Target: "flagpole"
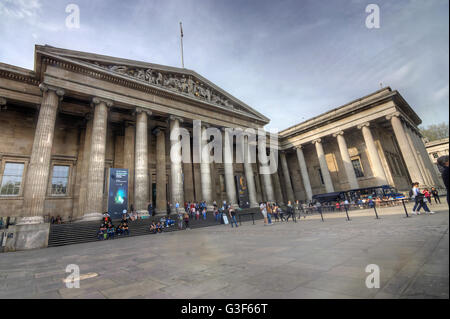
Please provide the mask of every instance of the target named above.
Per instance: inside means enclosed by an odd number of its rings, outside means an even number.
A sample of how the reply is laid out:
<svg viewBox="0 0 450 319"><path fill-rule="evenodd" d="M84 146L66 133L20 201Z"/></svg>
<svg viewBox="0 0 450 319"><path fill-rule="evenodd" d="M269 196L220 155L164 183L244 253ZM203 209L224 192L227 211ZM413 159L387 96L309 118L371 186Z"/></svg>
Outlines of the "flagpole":
<svg viewBox="0 0 450 319"><path fill-rule="evenodd" d="M183 37L182 22L180 22L180 30L181 38L180 36L181 46L181 56L182 68L184 68L184 64L183 47Z"/></svg>

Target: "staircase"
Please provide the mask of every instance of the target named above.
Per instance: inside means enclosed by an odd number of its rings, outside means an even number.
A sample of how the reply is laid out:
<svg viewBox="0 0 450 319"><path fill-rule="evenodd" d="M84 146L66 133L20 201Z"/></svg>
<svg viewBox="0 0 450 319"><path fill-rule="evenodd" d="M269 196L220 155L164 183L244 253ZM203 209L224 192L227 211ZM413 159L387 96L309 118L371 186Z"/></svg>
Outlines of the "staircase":
<svg viewBox="0 0 450 319"><path fill-rule="evenodd" d="M88 222L83 222L64 224L51 224L50 229L48 247L52 247L75 244L98 241L97 232L101 223L100 221L92 221ZM128 222L130 236L115 236L114 240L130 237L145 235L150 235L149 226L153 220L157 223L162 216L156 216L146 219L142 219ZM219 222L216 222L214 216L211 212L208 212L206 220L203 220L201 215L200 220L190 219L189 224L189 228L193 229L197 228L213 226L225 226ZM251 215L245 215L248 213L255 212L254 216L255 220L263 218L258 208L242 209L238 214L241 215L241 222L251 221L252 219ZM168 227L164 227L163 232L178 231L178 222L176 214L169 216L176 221L175 225ZM120 220L113 220L113 225L115 226L119 225ZM239 223L239 218L237 215L237 220Z"/></svg>

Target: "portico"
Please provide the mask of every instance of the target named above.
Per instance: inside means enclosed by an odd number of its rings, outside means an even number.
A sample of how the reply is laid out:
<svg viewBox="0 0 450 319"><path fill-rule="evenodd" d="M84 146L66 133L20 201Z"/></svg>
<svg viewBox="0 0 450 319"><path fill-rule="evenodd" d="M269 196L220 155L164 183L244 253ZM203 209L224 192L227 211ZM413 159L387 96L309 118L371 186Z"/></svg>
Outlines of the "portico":
<svg viewBox="0 0 450 319"><path fill-rule="evenodd" d="M0 123L3 134L0 139L0 216L16 217L19 225L40 225L50 216L60 215L65 221L80 221L99 220L103 212L108 210L109 168L128 170L127 204L142 216L148 215L147 204L152 203L156 214L175 212L176 202L182 207L187 201L206 201L210 210L214 201L256 207L260 201L275 201L282 205L297 200L310 202L315 194L388 184L406 192L414 180L427 187L442 185L426 151L418 127L422 121L397 91L385 88L282 131L277 136L277 146L261 143L246 136L242 138L244 154L240 162L236 155L238 137L227 133L228 129L260 129L269 123L269 119L193 71L189 70L45 46L36 46L35 71L0 63ZM216 128L222 141L219 160L210 161L214 154L206 146L196 155L195 121L200 121L201 147L212 141L207 129ZM189 151L187 162L180 146L183 140ZM270 171L271 163L276 163L275 169ZM254 146L256 153L249 152ZM271 135L265 132L268 141Z"/></svg>

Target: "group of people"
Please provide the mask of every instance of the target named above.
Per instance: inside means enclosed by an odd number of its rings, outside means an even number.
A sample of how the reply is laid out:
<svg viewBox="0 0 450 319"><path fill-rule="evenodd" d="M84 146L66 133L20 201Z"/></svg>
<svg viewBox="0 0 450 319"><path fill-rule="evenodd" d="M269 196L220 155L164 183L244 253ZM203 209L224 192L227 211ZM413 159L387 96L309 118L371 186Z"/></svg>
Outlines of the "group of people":
<svg viewBox="0 0 450 319"><path fill-rule="evenodd" d="M207 217L207 206L206 201L197 202L191 201L193 202L185 202L184 205L184 211L189 214L190 218L195 218L193 219L200 220L200 214L205 221ZM177 213L179 208L177 205L180 205L177 203L176 203Z"/></svg>
<svg viewBox="0 0 450 319"><path fill-rule="evenodd" d="M416 215L420 215L420 209L423 207L426 214L434 214L434 212L429 209L427 205L427 203L431 203L431 195L427 188L422 191L420 191L418 182L414 182L413 184L412 182L412 188L409 195L412 200L413 198L415 203L411 213L411 214ZM437 198L439 198L439 194L438 196ZM435 199L436 200L436 196Z"/></svg>
<svg viewBox="0 0 450 319"><path fill-rule="evenodd" d="M97 238L100 240L114 239L116 237L114 236L127 235L127 236L130 234L129 229L127 218L123 215L122 219L117 227L114 227L112 220L108 212L104 212L102 219L102 223L98 231L97 232Z"/></svg>
<svg viewBox="0 0 450 319"><path fill-rule="evenodd" d="M288 222L290 217L296 223L295 210L302 210L301 204L297 200L295 206L289 200L286 207L286 212L282 210L280 206L275 202L262 202L259 204L260 210L264 218L264 225L273 225L272 218L272 214L277 222L284 221Z"/></svg>

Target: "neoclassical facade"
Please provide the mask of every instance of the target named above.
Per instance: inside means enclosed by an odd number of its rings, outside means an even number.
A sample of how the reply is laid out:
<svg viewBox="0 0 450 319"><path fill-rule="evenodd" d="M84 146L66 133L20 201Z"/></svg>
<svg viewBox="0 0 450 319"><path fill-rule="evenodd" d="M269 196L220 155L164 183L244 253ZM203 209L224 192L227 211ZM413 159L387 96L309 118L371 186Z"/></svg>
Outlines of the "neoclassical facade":
<svg viewBox="0 0 450 319"><path fill-rule="evenodd" d="M41 224L44 216L51 215L73 220L96 220L107 208L108 182L106 177L109 168L123 168L128 170L128 203L143 213L152 202L157 213L166 213L167 203L206 200L209 206L213 201L239 203L237 181L244 179L247 187L249 205L254 208L262 200L278 201L283 204L296 199L307 201L315 194L378 185L389 184L404 192L413 180L423 184L441 186L442 182L433 167L417 127L422 121L397 91L385 88L280 132L276 154L266 150L270 157L278 156L278 170L272 174L260 174L261 164L248 161L229 163L173 163L170 152L177 141L170 134L181 127L192 133L194 120L202 121L202 132L209 127L259 129L269 123L269 119L193 71L88 53L37 45L35 49L35 67L32 71L0 63L0 216L17 216L19 225ZM223 143L223 158L229 156L233 143Z"/></svg>
<svg viewBox="0 0 450 319"><path fill-rule="evenodd" d="M438 174L440 174L438 169L437 166L437 159L442 156L447 155L449 155L449 138L445 138L433 141L429 141L425 140L425 146L430 158L433 163Z"/></svg>

